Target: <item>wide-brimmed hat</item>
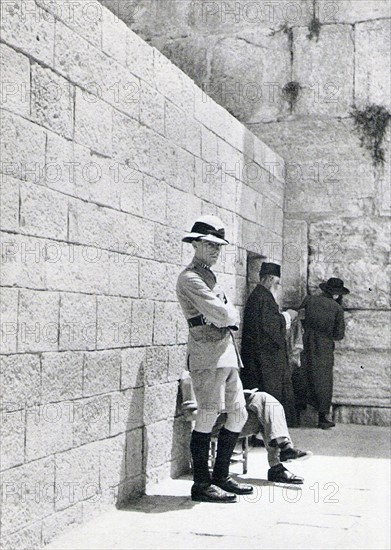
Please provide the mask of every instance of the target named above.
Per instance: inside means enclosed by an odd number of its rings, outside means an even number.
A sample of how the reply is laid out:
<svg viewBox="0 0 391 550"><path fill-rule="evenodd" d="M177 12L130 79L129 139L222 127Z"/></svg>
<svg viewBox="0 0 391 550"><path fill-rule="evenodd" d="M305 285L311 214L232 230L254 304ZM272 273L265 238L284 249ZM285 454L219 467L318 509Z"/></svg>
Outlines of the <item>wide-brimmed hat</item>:
<svg viewBox="0 0 391 550"><path fill-rule="evenodd" d="M182 241L190 243L195 240L203 240L223 245L229 244L228 240L225 239L225 232L223 222L218 217L211 215L204 215L196 220L190 232L183 237Z"/></svg>
<svg viewBox="0 0 391 550"><path fill-rule="evenodd" d="M334 278L329 278L327 282L322 282L319 286L322 290L331 294L335 294L342 295L348 294L351 292L345 286L344 288L344 283L341 279L332 277Z"/></svg>
<svg viewBox="0 0 391 550"><path fill-rule="evenodd" d="M281 266L278 264L273 263L269 262L263 262L261 266L260 271L259 273L260 277L267 275L270 275L275 276L280 278L281 276Z"/></svg>

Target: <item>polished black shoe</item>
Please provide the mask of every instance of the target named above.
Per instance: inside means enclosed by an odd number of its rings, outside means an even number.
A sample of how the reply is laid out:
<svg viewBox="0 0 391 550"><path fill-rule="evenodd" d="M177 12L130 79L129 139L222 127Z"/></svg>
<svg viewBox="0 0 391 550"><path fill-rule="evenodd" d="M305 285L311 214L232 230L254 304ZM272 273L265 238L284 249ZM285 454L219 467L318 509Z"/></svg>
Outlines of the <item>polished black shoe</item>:
<svg viewBox="0 0 391 550"><path fill-rule="evenodd" d="M223 490L227 492L232 493L239 495L251 494L253 492L253 488L250 484L239 483L230 477L221 480L217 479L212 479L212 483Z"/></svg>
<svg viewBox="0 0 391 550"><path fill-rule="evenodd" d="M331 421L326 419L327 420L320 421L318 424L318 428L323 429L329 429L335 427L335 423Z"/></svg>
<svg viewBox="0 0 391 550"><path fill-rule="evenodd" d="M191 497L193 501L205 502L226 503L236 502L237 499L235 494L229 493L217 486L213 484L207 483L194 483L191 490Z"/></svg>
<svg viewBox="0 0 391 550"><path fill-rule="evenodd" d="M299 449L290 447L290 448L285 449L280 451L280 461L283 462L290 462L295 460L300 461L308 459L313 455L313 453L309 451L302 451Z"/></svg>
<svg viewBox="0 0 391 550"><path fill-rule="evenodd" d="M294 484L296 485L304 483L304 479L300 477L295 475L287 470L282 464L280 464L274 467L273 467L268 470L268 481L287 484Z"/></svg>

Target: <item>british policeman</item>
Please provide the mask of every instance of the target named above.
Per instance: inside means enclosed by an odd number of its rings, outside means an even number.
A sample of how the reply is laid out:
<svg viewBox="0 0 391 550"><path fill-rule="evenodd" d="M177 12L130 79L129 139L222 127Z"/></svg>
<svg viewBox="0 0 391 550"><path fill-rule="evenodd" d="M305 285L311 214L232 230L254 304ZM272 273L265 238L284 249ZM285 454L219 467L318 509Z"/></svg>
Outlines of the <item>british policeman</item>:
<svg viewBox="0 0 391 550"><path fill-rule="evenodd" d="M240 432L247 419L246 405L239 370L242 364L232 333L238 329L239 317L236 309L219 285L211 268L218 260L222 246L229 244L226 238L223 223L217 216L205 215L197 219L190 232L181 240L192 245L194 250L193 260L179 275L177 283L177 296L189 328L187 358L188 366L198 407L195 427L192 433L190 447L193 465L193 475L194 481L191 491L192 499L196 501L217 502L235 502L237 494L250 494L254 488L250 485L237 483L229 474L229 466L231 457ZM209 449L212 429L219 414L226 411L226 421L218 436L217 453L212 475L209 470Z"/></svg>

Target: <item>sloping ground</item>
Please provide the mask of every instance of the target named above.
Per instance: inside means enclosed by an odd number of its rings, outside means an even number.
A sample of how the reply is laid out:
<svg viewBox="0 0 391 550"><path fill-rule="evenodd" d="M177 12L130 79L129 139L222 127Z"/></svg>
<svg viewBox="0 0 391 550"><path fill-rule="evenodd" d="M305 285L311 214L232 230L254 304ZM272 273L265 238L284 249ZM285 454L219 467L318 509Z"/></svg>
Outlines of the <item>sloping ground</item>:
<svg viewBox="0 0 391 550"><path fill-rule="evenodd" d="M128 549L202 548L323 549L346 548L367 550L389 548L390 486L390 441L388 428L370 426L338 425L335 430L299 429L291 430L297 446L312 450L314 455L311 461L288 465L291 470L306 477L303 487L280 487L267 482L267 463L264 449L252 449L250 453L248 478L255 486L255 494L240 498L237 504L226 505L220 504L193 503L188 497L191 484L190 476L168 481L154 487L148 494L124 509L111 512L63 536L46 548L51 549L81 549L85 550ZM239 464L235 468L239 474Z"/></svg>

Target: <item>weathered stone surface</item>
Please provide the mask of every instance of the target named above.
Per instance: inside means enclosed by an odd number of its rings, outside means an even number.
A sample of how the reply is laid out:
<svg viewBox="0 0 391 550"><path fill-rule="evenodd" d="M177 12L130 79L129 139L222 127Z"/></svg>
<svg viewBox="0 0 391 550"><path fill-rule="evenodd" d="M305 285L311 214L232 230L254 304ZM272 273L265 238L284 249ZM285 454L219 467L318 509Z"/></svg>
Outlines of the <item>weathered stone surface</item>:
<svg viewBox="0 0 391 550"><path fill-rule="evenodd" d="M164 133L167 139L175 143L179 146L184 146L186 139L186 115L184 111L174 105L174 104L167 100L165 100L164 111Z"/></svg>
<svg viewBox="0 0 391 550"><path fill-rule="evenodd" d="M4 491L7 496L3 503L2 510L2 535L6 535L17 531L54 512L54 458L50 457L35 461L29 464L10 469L3 473L2 480Z"/></svg>
<svg viewBox="0 0 391 550"><path fill-rule="evenodd" d="M66 352L64 353L46 353L42 354L42 402L45 403L68 400L78 398L82 396L83 377L83 353L76 353Z"/></svg>
<svg viewBox="0 0 391 550"><path fill-rule="evenodd" d="M312 119L296 119L279 123L269 123L267 127L257 126L252 127L255 133L285 158L286 187L285 212L305 212L307 217L313 214L361 216L365 210L365 200L375 197L375 178L371 160L368 152L359 146L359 136L354 128L353 122L348 119L334 120Z"/></svg>
<svg viewBox="0 0 391 550"><path fill-rule="evenodd" d="M110 421L110 398L107 396L101 396L92 398L78 400L73 402L74 406L73 411L73 443L75 447L100 439L106 439L109 435L110 429L109 425Z"/></svg>
<svg viewBox="0 0 391 550"><path fill-rule="evenodd" d="M169 358L168 381L180 380L183 371L187 369L186 357L187 357L187 345L182 345L178 346L170 346L169 351ZM186 329L186 334L187 336L188 329Z"/></svg>
<svg viewBox="0 0 391 550"><path fill-rule="evenodd" d="M127 66L131 72L152 86L154 86L154 50L140 38L136 33L128 32L127 36L126 57Z"/></svg>
<svg viewBox="0 0 391 550"><path fill-rule="evenodd" d="M282 269L282 276L283 302L285 307L298 307L301 303L307 293L307 275L308 255L307 222L298 220L285 219L284 224L284 249Z"/></svg>
<svg viewBox="0 0 391 550"><path fill-rule="evenodd" d="M114 59L126 67L127 47L127 38L130 33L125 23L112 13L107 10L102 10L102 50Z"/></svg>
<svg viewBox="0 0 391 550"><path fill-rule="evenodd" d="M151 147L149 134L147 129L139 125L136 121L125 115L113 110L113 123L112 145L113 157L118 161L123 162L132 169L143 171L150 172L150 151Z"/></svg>
<svg viewBox="0 0 391 550"><path fill-rule="evenodd" d="M53 64L54 46L54 18L47 18L40 8L33 3L27 3L22 0L17 0L9 4L4 4L1 15L1 30L2 40L37 59L51 66Z"/></svg>
<svg viewBox="0 0 391 550"><path fill-rule="evenodd" d="M391 85L391 37L389 20L383 21L377 21L360 23L355 26L355 57L356 61L355 78L355 102L359 107L364 108L371 104L382 105L390 110L391 105L390 92ZM389 15L391 15L391 10L389 5Z"/></svg>
<svg viewBox="0 0 391 550"><path fill-rule="evenodd" d="M164 96L158 92L148 84L144 82L141 82L140 95L140 122L160 134L164 135L164 102L165 104Z"/></svg>
<svg viewBox="0 0 391 550"><path fill-rule="evenodd" d="M144 377L146 385L155 385L167 382L168 374L168 351L167 347L149 347L146 351L146 361Z"/></svg>
<svg viewBox="0 0 391 550"><path fill-rule="evenodd" d="M147 261L142 261L140 264L140 296L144 298L153 299L160 299L162 295L162 282L164 282L166 272L165 265L159 262Z"/></svg>
<svg viewBox="0 0 391 550"><path fill-rule="evenodd" d="M62 195L56 192L37 185L26 183L22 183L20 190L20 230L31 235L40 236L58 239L66 239L67 235L68 199Z"/></svg>
<svg viewBox="0 0 391 550"><path fill-rule="evenodd" d="M184 191L191 193L193 192L195 175L195 157L191 154L186 151L181 149L177 149L176 153L177 161L177 172L170 180L170 185Z"/></svg>
<svg viewBox="0 0 391 550"><path fill-rule="evenodd" d="M360 0L344 0L341 2L322 2L316 0L315 12L321 23L347 22L352 23L391 16L390 5L387 0L367 0L363 2Z"/></svg>
<svg viewBox="0 0 391 550"><path fill-rule="evenodd" d="M96 341L96 298L88 295L68 293L62 293L60 296L60 327L59 344L60 350L72 350L95 349Z"/></svg>
<svg viewBox="0 0 391 550"><path fill-rule="evenodd" d="M194 96L194 83L189 79L163 55L155 49L154 52L154 75L156 86L159 92L169 99L179 107L186 111L192 116L193 114L191 107Z"/></svg>
<svg viewBox="0 0 391 550"><path fill-rule="evenodd" d="M124 481L126 478L125 468L126 454L126 443L125 434L121 434L103 442L102 449L100 455L100 486L102 491L109 487L113 487Z"/></svg>
<svg viewBox="0 0 391 550"><path fill-rule="evenodd" d="M132 346L146 346L152 344L153 323L154 309L154 303L150 300L139 299L132 302L132 320L131 343ZM142 279L142 286L144 282Z"/></svg>
<svg viewBox="0 0 391 550"><path fill-rule="evenodd" d="M121 355L120 351L109 350L109 351L94 352L86 353L84 358L83 379L83 394L86 396L99 394L119 390L120 386Z"/></svg>
<svg viewBox="0 0 391 550"><path fill-rule="evenodd" d="M38 183L40 180L45 161L45 133L44 129L35 124L6 111L2 111L1 116L1 135L5 137L1 141L1 160L0 167L2 172L23 180L33 181Z"/></svg>
<svg viewBox="0 0 391 550"><path fill-rule="evenodd" d="M143 447L143 429L139 428L131 431L126 434L126 478L132 478L141 474L143 470L143 462L144 462L142 445Z"/></svg>
<svg viewBox="0 0 391 550"><path fill-rule="evenodd" d="M31 70L31 116L33 120L39 124L49 128L67 138L73 138L73 127L74 115L73 111L74 99L74 87L65 79L59 76L52 71L37 64L33 64Z"/></svg>
<svg viewBox="0 0 391 550"><path fill-rule="evenodd" d="M0 427L1 440L0 455L0 470L6 470L24 463L24 440L25 424L24 411L8 411L6 412L2 412L2 421Z"/></svg>
<svg viewBox="0 0 391 550"><path fill-rule="evenodd" d="M0 44L0 69L2 77L2 86L0 94L0 102L3 107L22 116L28 117L30 113L30 63L28 58L12 49L4 44Z"/></svg>
<svg viewBox="0 0 391 550"><path fill-rule="evenodd" d="M49 292L41 292L25 290L21 290L19 296L18 325L18 352L41 351L57 351L58 347L58 340L59 298L58 294Z"/></svg>
<svg viewBox="0 0 391 550"><path fill-rule="evenodd" d="M162 421L146 426L145 433L144 450L144 454L146 461L146 472L149 473L154 468L168 462L171 458L171 451L173 436L173 420L162 420Z"/></svg>
<svg viewBox="0 0 391 550"><path fill-rule="evenodd" d="M80 501L99 494L100 487L99 482L100 455L104 446L104 442L95 442L77 449L62 453L57 454L55 458L56 464L56 511L63 510Z"/></svg>
<svg viewBox="0 0 391 550"><path fill-rule="evenodd" d="M270 30L262 33L249 30L235 37L228 36L220 41L215 48L212 60L209 94L216 101L241 121L245 123L267 122L288 113L288 104L283 98L282 89L286 83L290 60L287 35L281 32L270 37Z"/></svg>
<svg viewBox="0 0 391 550"><path fill-rule="evenodd" d="M368 407L348 406L336 406L334 409L334 417L336 422L341 423L385 426L390 427L391 423L391 408Z"/></svg>
<svg viewBox="0 0 391 550"><path fill-rule="evenodd" d="M67 194L73 195L77 194L75 187L75 174L76 168L72 163L74 162L73 145L72 141L63 138L51 132L47 132L47 139L45 165L45 170L42 178L46 185L51 188Z"/></svg>
<svg viewBox="0 0 391 550"><path fill-rule="evenodd" d="M366 350L370 352L373 350L385 350L389 349L391 344L390 337L391 315L391 311L347 311L345 314L345 322L346 324L345 337L340 343L340 347L355 350Z"/></svg>
<svg viewBox="0 0 391 550"><path fill-rule="evenodd" d="M75 119L75 141L89 147L94 151L106 155L110 155L112 150L112 108L102 101L78 88L77 87L76 92Z"/></svg>
<svg viewBox="0 0 391 550"><path fill-rule="evenodd" d="M158 134L151 133L149 137L150 141L150 155L149 172L155 179L164 180L170 185L174 185L178 178L178 161L177 148L167 140L163 139Z"/></svg>
<svg viewBox="0 0 391 550"><path fill-rule="evenodd" d="M18 289L4 288L0 288L0 296L1 334L0 347L1 353L16 353L17 343L17 334L18 330L17 325Z"/></svg>
<svg viewBox="0 0 391 550"><path fill-rule="evenodd" d="M2 542L1 540L2 547L7 548L27 548L30 546L39 547L41 543L41 529L42 531L41 520L33 524L14 533L6 536L2 536Z"/></svg>
<svg viewBox="0 0 391 550"><path fill-rule="evenodd" d="M181 231L163 226L155 225L155 260L165 262L176 263L181 256L181 241L183 234L183 230Z"/></svg>
<svg viewBox="0 0 391 550"><path fill-rule="evenodd" d="M139 387L143 386L144 371L146 352L145 348L128 348L121 351L121 390L125 389Z"/></svg>
<svg viewBox="0 0 391 550"><path fill-rule="evenodd" d="M52 455L58 452L64 451L73 447L72 402L63 402L61 403L51 403L30 408L26 410L25 458L27 462Z"/></svg>
<svg viewBox="0 0 391 550"><path fill-rule="evenodd" d="M349 26L335 25L322 26L318 41L308 39L308 28L294 29L293 50L293 81L297 81L302 86L297 103L293 109L295 113L302 114L337 116L348 115L353 101L354 56L353 32Z"/></svg>
<svg viewBox="0 0 391 550"><path fill-rule="evenodd" d="M207 83L208 73L208 50L215 45L216 40L209 37L194 35L184 38L178 38L171 40L167 40L167 37L155 38L153 40L154 46L173 63L192 79L200 87Z"/></svg>
<svg viewBox="0 0 391 550"><path fill-rule="evenodd" d="M175 416L178 391L178 382L172 382L167 384L161 384L152 386L148 386L145 388L144 409L144 422L146 426L152 424L161 420L170 419Z"/></svg>
<svg viewBox="0 0 391 550"><path fill-rule="evenodd" d="M18 229L19 223L19 181L9 176L1 179L4 180L0 182L0 191L1 195L0 206L0 223L1 229L15 231Z"/></svg>
<svg viewBox="0 0 391 550"><path fill-rule="evenodd" d="M387 132L386 132L382 146L384 149L384 155L385 161L384 166L379 169L376 174L377 192L377 207L378 211L381 216L391 216L391 143L391 129L389 126Z"/></svg>
<svg viewBox="0 0 391 550"><path fill-rule="evenodd" d="M335 354L334 380L333 403L350 405L386 407L390 407L389 386L390 366L389 357L389 353L373 351L357 351L337 350Z"/></svg>
<svg viewBox="0 0 391 550"><path fill-rule="evenodd" d="M373 218L342 219L337 221L327 221L310 224L309 243L311 249L309 259L309 286L311 290L315 290L319 283L333 276L341 277L352 292L344 298L344 303L347 307L385 309L389 309L390 284L388 274L388 258L390 247L389 236L390 230L389 221L383 218Z"/></svg>
<svg viewBox="0 0 391 550"><path fill-rule="evenodd" d="M9 411L22 409L29 405L39 402L41 398L40 365L39 357L36 355L22 354L24 355L12 355L1 358L2 394L2 405L4 409Z"/></svg>
<svg viewBox="0 0 391 550"><path fill-rule="evenodd" d="M144 390L143 386L138 388L132 389L115 393L111 395L110 424L110 436L114 435L135 429L135 428L143 426L144 404Z"/></svg>
<svg viewBox="0 0 391 550"><path fill-rule="evenodd" d="M131 321L131 311L132 303L131 299L114 297L98 296L97 323L97 349L114 348L126 347L130 345L132 328Z"/></svg>
<svg viewBox="0 0 391 550"><path fill-rule="evenodd" d="M127 297L138 297L139 291L139 274L138 265L139 261L131 255L111 253L110 258L110 264L109 262L110 270L110 293Z"/></svg>
<svg viewBox="0 0 391 550"><path fill-rule="evenodd" d="M165 182L156 179L148 176L144 177L143 190L143 199L144 203L143 210L144 217L159 222L164 223L166 219L166 208L165 210L166 200L167 186Z"/></svg>
<svg viewBox="0 0 391 550"><path fill-rule="evenodd" d="M177 339L177 323L181 313L178 303L166 302L158 302L155 304L154 323L154 328L153 343L156 345L171 345L176 343Z"/></svg>
<svg viewBox="0 0 391 550"><path fill-rule="evenodd" d="M54 539L68 529L74 528L81 524L83 519L82 512L82 503L77 503L77 504L57 513L45 518L42 522L42 544L49 544Z"/></svg>

